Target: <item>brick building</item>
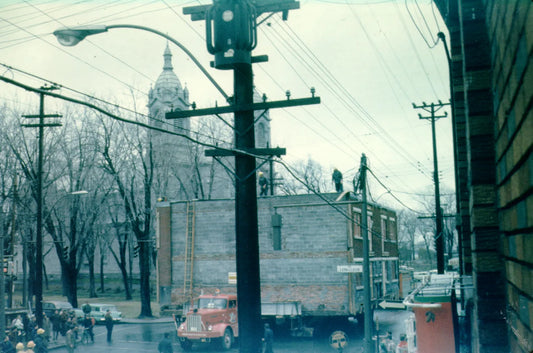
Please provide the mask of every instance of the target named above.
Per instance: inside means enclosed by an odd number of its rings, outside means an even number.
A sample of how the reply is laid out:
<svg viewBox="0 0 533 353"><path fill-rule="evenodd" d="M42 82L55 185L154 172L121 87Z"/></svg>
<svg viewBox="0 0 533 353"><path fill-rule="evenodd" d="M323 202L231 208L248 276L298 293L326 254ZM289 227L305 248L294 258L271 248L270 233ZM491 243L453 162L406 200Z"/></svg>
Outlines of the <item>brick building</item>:
<svg viewBox="0 0 533 353"><path fill-rule="evenodd" d="M362 264L361 201L354 199L335 200L340 194L321 194L321 197L314 195L271 196L258 199L258 225L260 248L261 293L263 302L277 302L300 301L307 312L328 312L332 315L354 315L363 302L362 273L345 273L337 267ZM160 202L157 207L158 217L157 233L158 249L158 291L160 304L185 302L202 291L213 291L217 288L224 292L236 293L236 284L228 284L228 277L236 271L235 258L235 211L233 198L220 200ZM375 302L385 299L399 299L397 227L395 212L375 205L370 205L368 211L371 263L372 298Z"/></svg>
<svg viewBox="0 0 533 353"><path fill-rule="evenodd" d="M474 298L471 316L472 352L531 352L533 348L533 159L533 115L532 111L533 81L533 3L529 0L435 0L450 33L452 97L456 172L456 186L459 223L461 269L463 274L473 274Z"/></svg>

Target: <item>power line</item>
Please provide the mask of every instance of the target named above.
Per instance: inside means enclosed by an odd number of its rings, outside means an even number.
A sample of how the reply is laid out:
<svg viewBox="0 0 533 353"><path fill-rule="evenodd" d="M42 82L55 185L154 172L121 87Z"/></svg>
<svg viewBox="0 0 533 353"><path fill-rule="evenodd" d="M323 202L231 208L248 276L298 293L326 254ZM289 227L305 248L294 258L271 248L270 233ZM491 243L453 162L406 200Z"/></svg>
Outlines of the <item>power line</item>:
<svg viewBox="0 0 533 353"><path fill-rule="evenodd" d="M326 75L331 78L334 83L338 86L338 90L332 88L327 81L320 77L314 69L311 69L323 83L325 83L327 88L342 102L348 109L353 111L356 115L360 114L352 108L350 104L339 95L339 92L343 92L358 108L362 110L365 115L377 128L372 128L372 126L367 124L374 131L380 130L381 134L386 134L387 138L383 138L385 143L389 143L394 140L366 111L334 77L324 65L320 63L320 62L312 52L291 28L287 25L285 26L292 30L292 35L287 36L301 47L300 42L306 47L302 51L306 53L311 58L311 62L319 63L315 65L320 65L322 71L326 72ZM395 150L403 150L403 147L397 143L393 148ZM299 61L306 66L310 66L306 61L302 60L300 55L295 55L300 57ZM292 46L286 45L287 49L290 51L294 51ZM404 155L404 157L407 161L411 161L412 157L408 157ZM417 167L413 162L409 162L414 166ZM299 39L299 42L298 42L293 38ZM351 132L351 129L347 129L348 132ZM376 158L379 162L379 158L377 155ZM362 121L367 122L364 118ZM328 108L327 104L323 104ZM361 140L361 144L365 144ZM386 165L382 161L381 164ZM354 137L359 140L357 136Z"/></svg>
<svg viewBox="0 0 533 353"><path fill-rule="evenodd" d="M432 49L433 48L438 44L439 39L438 36L434 42L430 44L430 43L426 38L422 32L408 7L407 0L404 0L405 7L410 17L418 32L428 47L428 48ZM427 27L427 23L424 17L424 23L425 21ZM415 4L416 2L418 7L418 3L415 1ZM429 31L429 26L428 29ZM431 31L430 34L431 36Z"/></svg>
<svg viewBox="0 0 533 353"><path fill-rule="evenodd" d="M138 116L146 118L155 122L159 122L170 127L174 127L171 123L165 119L166 120L157 119L148 115L141 113L129 108L124 107L118 104L110 102L92 95L85 93L52 81L5 64L1 63L0 62L0 66L4 66L10 70L16 71L36 79L47 82L54 86L74 92L88 98L111 106L115 108L129 112L134 114ZM204 134L199 131L197 131L180 127L180 130L204 137L223 143L227 143L227 141L221 140L209 135Z"/></svg>

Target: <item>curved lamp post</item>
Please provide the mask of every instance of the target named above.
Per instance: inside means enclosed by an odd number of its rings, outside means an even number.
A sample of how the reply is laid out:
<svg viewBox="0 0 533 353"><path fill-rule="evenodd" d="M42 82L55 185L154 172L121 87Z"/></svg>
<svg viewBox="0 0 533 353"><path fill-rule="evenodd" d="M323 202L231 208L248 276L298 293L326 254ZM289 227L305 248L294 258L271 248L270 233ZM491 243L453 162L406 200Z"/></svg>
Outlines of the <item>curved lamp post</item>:
<svg viewBox="0 0 533 353"><path fill-rule="evenodd" d="M162 32L145 26L124 24L117 24L115 25L95 25L72 27L59 29L53 32L60 44L66 46L73 46L77 44L88 36L101 33L106 32L110 29L121 28L127 28L143 30L156 34L163 37L176 45L185 52L202 72L217 89L228 102L229 97L202 65L186 47L173 38Z"/></svg>

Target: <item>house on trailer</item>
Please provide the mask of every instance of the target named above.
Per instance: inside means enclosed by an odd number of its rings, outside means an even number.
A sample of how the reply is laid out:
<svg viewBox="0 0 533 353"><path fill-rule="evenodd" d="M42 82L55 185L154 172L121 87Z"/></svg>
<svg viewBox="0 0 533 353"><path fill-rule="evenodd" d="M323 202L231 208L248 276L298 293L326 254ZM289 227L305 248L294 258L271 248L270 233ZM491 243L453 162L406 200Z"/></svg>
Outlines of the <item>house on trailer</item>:
<svg viewBox="0 0 533 353"><path fill-rule="evenodd" d="M355 316L363 301L363 277L361 272L363 260L363 241L361 227L362 201L348 194L327 193L318 195L270 196L258 199L258 229L260 249L260 264L262 312L282 303L296 303L301 315ZM218 289L224 293L236 293L235 234L235 205L232 199L159 202L157 206L157 246L158 250L157 279L158 299L161 305L186 303L201 293L210 293ZM397 220L395 212L373 204L368 204L368 219L370 256L371 294L374 305L385 299L399 299L398 265Z"/></svg>

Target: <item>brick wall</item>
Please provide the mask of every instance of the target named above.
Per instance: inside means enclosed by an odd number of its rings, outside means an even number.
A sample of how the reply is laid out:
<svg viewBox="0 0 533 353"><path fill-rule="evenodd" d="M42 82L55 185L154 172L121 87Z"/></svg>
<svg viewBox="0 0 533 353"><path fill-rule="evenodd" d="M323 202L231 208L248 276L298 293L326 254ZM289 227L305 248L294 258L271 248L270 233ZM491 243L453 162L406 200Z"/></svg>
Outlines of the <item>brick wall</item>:
<svg viewBox="0 0 533 353"><path fill-rule="evenodd" d="M486 4L488 36L491 44L492 80L494 101L493 106L495 117L495 135L496 185L502 245L506 271L507 305L507 320L509 329L510 347L513 352L529 352L533 351L533 222L533 112L532 108L533 84L533 61L532 57L533 41L533 8L531 0L509 0L504 2L493 0Z"/></svg>
<svg viewBox="0 0 533 353"><path fill-rule="evenodd" d="M533 46L533 8L531 0L434 0L446 22L450 34L452 57L451 69L454 117L458 210L461 219L460 236L463 273L468 274L471 270L474 280L474 308L472 316L472 352L531 352L533 348L532 326L533 322L533 191L533 127L532 104L533 82L532 50Z"/></svg>

